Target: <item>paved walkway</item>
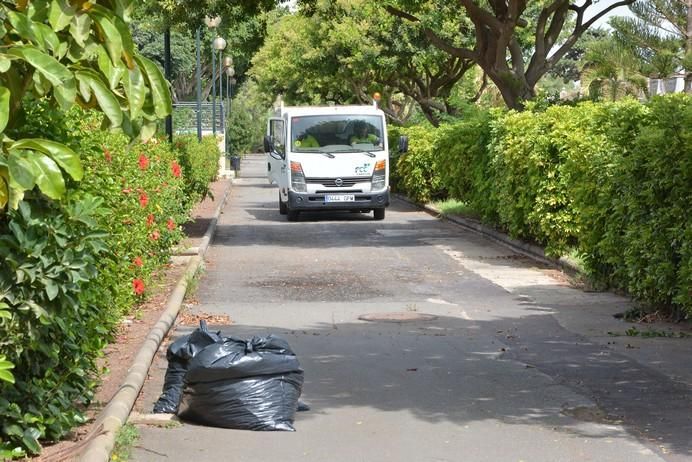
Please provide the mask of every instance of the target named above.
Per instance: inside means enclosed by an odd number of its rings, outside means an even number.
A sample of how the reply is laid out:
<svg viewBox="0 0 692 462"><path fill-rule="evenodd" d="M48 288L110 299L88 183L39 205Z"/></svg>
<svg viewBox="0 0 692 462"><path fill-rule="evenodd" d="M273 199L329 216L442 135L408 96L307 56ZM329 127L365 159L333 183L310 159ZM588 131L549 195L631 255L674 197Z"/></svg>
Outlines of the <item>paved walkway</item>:
<svg viewBox="0 0 692 462"><path fill-rule="evenodd" d="M275 188L264 179L264 158L247 159L220 222L197 293L196 313L229 314L235 324L223 327L224 334L238 336L281 334L296 350L307 375L302 394L313 410L296 415L296 433L245 432L184 424L167 428L143 426L134 461L230 460L235 461L587 461L692 461L692 338L652 338L626 336L632 325L612 317L630 307L628 299L607 293L586 293L568 287L552 270L540 267L516 253L453 225L433 218L402 202L395 202L381 223L362 213L306 214L295 224L278 215ZM138 406L149 409L159 394L166 363L160 357L153 367ZM361 315L410 316L410 322L362 321ZM679 326L655 325L656 332L674 332ZM185 335L193 328L180 325L173 336ZM414 319L421 314L432 314L435 319Z"/></svg>

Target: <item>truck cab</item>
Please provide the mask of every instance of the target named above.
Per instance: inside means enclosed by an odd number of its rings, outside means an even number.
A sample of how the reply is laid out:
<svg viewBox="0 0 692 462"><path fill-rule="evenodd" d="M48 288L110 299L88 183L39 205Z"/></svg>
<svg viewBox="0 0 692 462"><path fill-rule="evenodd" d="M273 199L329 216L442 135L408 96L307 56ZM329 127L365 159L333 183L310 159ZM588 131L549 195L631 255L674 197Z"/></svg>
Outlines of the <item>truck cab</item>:
<svg viewBox="0 0 692 462"><path fill-rule="evenodd" d="M390 203L389 180L389 156L385 116L382 111L372 106L311 106L307 107L282 107L268 120L264 146L267 157L267 173L270 183L278 185L278 204L280 213L286 215L289 221L294 221L302 211L336 210L371 211L377 221L385 218L385 209Z"/></svg>

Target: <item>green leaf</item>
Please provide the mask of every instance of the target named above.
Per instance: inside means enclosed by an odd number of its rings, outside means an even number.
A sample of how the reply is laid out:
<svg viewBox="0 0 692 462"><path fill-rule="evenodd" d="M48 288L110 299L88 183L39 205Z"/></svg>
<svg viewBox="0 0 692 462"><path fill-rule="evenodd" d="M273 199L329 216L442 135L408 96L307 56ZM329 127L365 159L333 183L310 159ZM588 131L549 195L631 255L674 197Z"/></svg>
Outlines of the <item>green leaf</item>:
<svg viewBox="0 0 692 462"><path fill-rule="evenodd" d="M168 84L159 68L154 62L143 56L136 56L135 59L137 63L142 70L146 77L150 88L156 116L160 118L164 118L172 112L172 100Z"/></svg>
<svg viewBox="0 0 692 462"><path fill-rule="evenodd" d="M21 58L43 75L54 86L56 99L63 109L67 109L73 105L76 94L76 86L73 74L64 66L55 59L33 46L13 46L8 50L8 54Z"/></svg>
<svg viewBox="0 0 692 462"><path fill-rule="evenodd" d="M15 380L13 374L9 371L15 367L14 364L6 360L6 356L0 354L0 380L8 382L14 384Z"/></svg>
<svg viewBox="0 0 692 462"><path fill-rule="evenodd" d="M47 156L39 152L30 152L31 155L26 158L33 163L36 183L40 189L44 194L52 199L59 199L65 194L65 185L62 173L57 163ZM26 153L29 151L19 151Z"/></svg>
<svg viewBox="0 0 692 462"><path fill-rule="evenodd" d="M96 72L89 70L81 70L76 72L76 76L82 86L88 86L93 93L99 105L114 127L121 127L123 120L123 116L121 107L117 99L105 83L100 78Z"/></svg>
<svg viewBox="0 0 692 462"><path fill-rule="evenodd" d="M71 24L76 12L76 7L71 5L65 0L52 0L49 9L49 17L48 15L49 22L53 29L58 32L64 29Z"/></svg>
<svg viewBox="0 0 692 462"><path fill-rule="evenodd" d="M83 177L83 171L79 155L63 144L43 139L22 139L12 144L10 149L29 149L39 151L50 156L56 162L75 180L80 181Z"/></svg>
<svg viewBox="0 0 692 462"><path fill-rule="evenodd" d="M135 67L129 71L127 78L123 80L124 88L128 101L130 112L130 117L134 119L138 118L144 105L146 98L146 87L143 74L141 72L139 67Z"/></svg>
<svg viewBox="0 0 692 462"><path fill-rule="evenodd" d="M105 45L114 64L117 64L121 59L123 51L123 47L122 36L117 28L108 16L112 14L106 8L94 4L89 11L88 14L97 25L101 34L100 41Z"/></svg>
<svg viewBox="0 0 692 462"><path fill-rule="evenodd" d="M7 17L15 32L23 39L27 41L35 41L36 39L33 28L33 23L27 15L13 11L7 11Z"/></svg>
<svg viewBox="0 0 692 462"><path fill-rule="evenodd" d="M70 34L74 39L77 44L81 47L85 47L87 41L91 33L91 27L93 23L90 17L86 14L81 14L74 17L70 25Z"/></svg>
<svg viewBox="0 0 692 462"><path fill-rule="evenodd" d="M46 292L47 295L49 300L54 300L57 296L59 292L59 286L54 280L47 278L44 281Z"/></svg>
<svg viewBox="0 0 692 462"><path fill-rule="evenodd" d="M42 449L38 441L38 439L41 435L40 431L35 428L27 428L24 432L22 439L23 444L34 454L39 454Z"/></svg>
<svg viewBox="0 0 692 462"><path fill-rule="evenodd" d="M9 192L8 187L6 182L6 178L0 177L0 209L4 209L4 208L7 204L9 201Z"/></svg>
<svg viewBox="0 0 692 462"><path fill-rule="evenodd" d="M12 58L5 54L0 53L0 73L4 73L8 71L11 66L12 62Z"/></svg>
<svg viewBox="0 0 692 462"><path fill-rule="evenodd" d="M48 26L44 24L35 24L34 28L36 36L41 40L48 49L52 51L54 56L60 45L60 41L56 33Z"/></svg>
<svg viewBox="0 0 692 462"><path fill-rule="evenodd" d="M9 117L9 110L11 94L10 90L5 87L0 87L0 132L3 132L8 123Z"/></svg>
<svg viewBox="0 0 692 462"><path fill-rule="evenodd" d="M38 174L34 168L34 164L28 160L31 153L27 153L19 150L10 150L7 160L9 177L9 187L25 190L33 189L36 183L36 177Z"/></svg>

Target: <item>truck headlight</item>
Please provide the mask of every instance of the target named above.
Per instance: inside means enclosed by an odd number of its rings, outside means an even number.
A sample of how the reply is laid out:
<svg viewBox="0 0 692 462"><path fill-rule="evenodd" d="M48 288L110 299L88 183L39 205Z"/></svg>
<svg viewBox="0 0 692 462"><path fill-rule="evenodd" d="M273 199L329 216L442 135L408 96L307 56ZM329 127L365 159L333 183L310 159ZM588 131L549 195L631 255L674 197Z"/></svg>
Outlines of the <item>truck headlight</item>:
<svg viewBox="0 0 692 462"><path fill-rule="evenodd" d="M376 163L372 178L371 190L381 190L385 188L386 184L386 160L380 160L376 162Z"/></svg>
<svg viewBox="0 0 692 462"><path fill-rule="evenodd" d="M294 191L299 192L307 192L307 188L304 174L302 168L301 164L298 162L292 161L290 162L291 174L291 184Z"/></svg>

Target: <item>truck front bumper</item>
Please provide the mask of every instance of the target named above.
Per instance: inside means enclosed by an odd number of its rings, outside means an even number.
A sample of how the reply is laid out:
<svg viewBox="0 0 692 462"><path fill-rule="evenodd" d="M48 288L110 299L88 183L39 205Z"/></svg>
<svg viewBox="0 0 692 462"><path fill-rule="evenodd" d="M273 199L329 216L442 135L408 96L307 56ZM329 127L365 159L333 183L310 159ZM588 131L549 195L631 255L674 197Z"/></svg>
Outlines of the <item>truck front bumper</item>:
<svg viewBox="0 0 692 462"><path fill-rule="evenodd" d="M330 202L326 200L327 194L319 193L299 193L289 190L288 193L288 205L289 209L298 211L307 210L313 211L322 210L355 210L376 209L383 208L389 205L390 201L390 197L389 190L367 193L350 193L346 191L333 193L339 195L345 194L354 196L354 201L341 202Z"/></svg>

